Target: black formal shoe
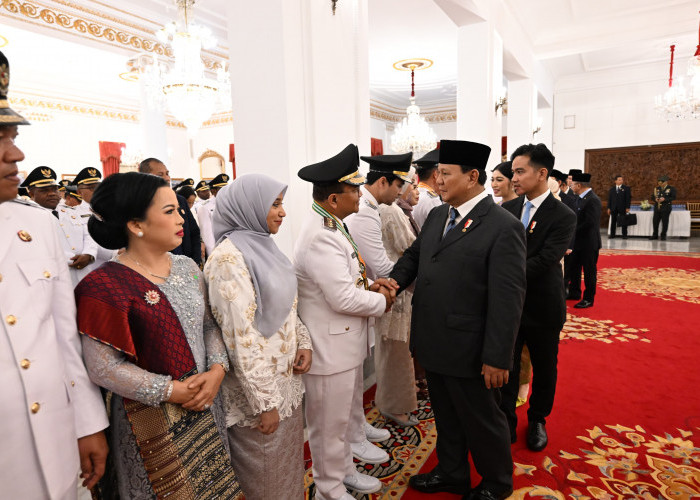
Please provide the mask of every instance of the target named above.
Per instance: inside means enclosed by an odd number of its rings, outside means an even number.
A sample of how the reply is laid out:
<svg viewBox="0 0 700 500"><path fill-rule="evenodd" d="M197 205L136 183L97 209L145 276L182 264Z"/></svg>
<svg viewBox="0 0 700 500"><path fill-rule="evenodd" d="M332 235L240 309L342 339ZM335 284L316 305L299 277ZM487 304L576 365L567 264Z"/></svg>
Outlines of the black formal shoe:
<svg viewBox="0 0 700 500"><path fill-rule="evenodd" d="M480 488L476 488L468 494L463 496L462 500L504 500L513 494L513 490L511 489L507 490L500 493L486 489Z"/></svg>
<svg viewBox="0 0 700 500"><path fill-rule="evenodd" d="M660 240L666 240L666 236L662 236L661 235Z"/></svg>
<svg viewBox="0 0 700 500"><path fill-rule="evenodd" d="M584 299L579 302L572 307L577 308L589 308L593 306L594 305L593 301L589 301L589 300Z"/></svg>
<svg viewBox="0 0 700 500"><path fill-rule="evenodd" d="M470 490L469 484L460 483L447 478L438 471L434 470L428 473L420 474L410 477L409 481L409 485L413 488L421 492L426 493L447 492L466 495Z"/></svg>
<svg viewBox="0 0 700 500"><path fill-rule="evenodd" d="M566 295L566 300L577 300L577 301L581 299L581 297L582 296L569 293L569 294Z"/></svg>
<svg viewBox="0 0 700 500"><path fill-rule="evenodd" d="M647 239L652 240L654 240L658 239L658 236L651 236Z"/></svg>
<svg viewBox="0 0 700 500"><path fill-rule="evenodd" d="M610 234L609 239L615 239L616 237L615 235L611 235Z"/></svg>
<svg viewBox="0 0 700 500"><path fill-rule="evenodd" d="M622 238L624 240L628 239L628 236L627 235L623 235Z"/></svg>
<svg viewBox="0 0 700 500"><path fill-rule="evenodd" d="M533 451L541 451L547 446L548 438L544 423L540 422L530 422L528 427L527 440L527 447Z"/></svg>

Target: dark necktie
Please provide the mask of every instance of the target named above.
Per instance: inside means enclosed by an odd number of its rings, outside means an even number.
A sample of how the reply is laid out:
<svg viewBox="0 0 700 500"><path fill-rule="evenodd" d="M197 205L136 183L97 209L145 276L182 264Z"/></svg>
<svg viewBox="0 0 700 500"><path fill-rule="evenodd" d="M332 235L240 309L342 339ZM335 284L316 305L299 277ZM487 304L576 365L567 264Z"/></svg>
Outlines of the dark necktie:
<svg viewBox="0 0 700 500"><path fill-rule="evenodd" d="M58 211L54 210L51 211L54 216L58 219L59 219L59 216Z"/></svg>
<svg viewBox="0 0 700 500"><path fill-rule="evenodd" d="M450 207L450 217L447 225L443 234L443 239L447 233L456 226L456 219L459 213L458 212L454 207Z"/></svg>

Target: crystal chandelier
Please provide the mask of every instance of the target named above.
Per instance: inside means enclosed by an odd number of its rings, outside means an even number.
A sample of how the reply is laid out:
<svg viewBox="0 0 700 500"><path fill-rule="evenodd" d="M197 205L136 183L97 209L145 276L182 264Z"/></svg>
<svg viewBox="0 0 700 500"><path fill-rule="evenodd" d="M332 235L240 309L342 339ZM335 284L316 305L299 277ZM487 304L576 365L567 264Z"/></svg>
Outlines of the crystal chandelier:
<svg viewBox="0 0 700 500"><path fill-rule="evenodd" d="M152 103L159 107L166 105L175 118L184 124L190 136L194 136L208 118L217 111L231 110L231 90L228 72L222 66L217 69L215 79L207 76L201 56L201 49L210 49L216 46L216 41L209 29L191 22L188 16L196 0L176 0L180 16L178 21L172 21L156 32L157 38L172 49L174 61L169 68L153 55L141 55L138 60L139 71L145 82L147 96Z"/></svg>
<svg viewBox="0 0 700 500"><path fill-rule="evenodd" d="M669 82L667 91L661 95L655 97L655 108L658 114L667 120L700 119L700 28L699 31L699 39L695 54L688 62L687 67L687 74L691 80L688 89L685 88L682 78L673 78L675 44L670 46L671 55L670 59Z"/></svg>
<svg viewBox="0 0 700 500"><path fill-rule="evenodd" d="M411 71L411 91L410 104L406 110L407 116L398 124L394 133L391 139L391 149L397 153L403 153L410 152L414 153L414 160L417 154L424 153L434 149L437 145L437 137L435 133L425 120L420 114L420 108L415 103L414 71L423 63L412 63L407 66Z"/></svg>

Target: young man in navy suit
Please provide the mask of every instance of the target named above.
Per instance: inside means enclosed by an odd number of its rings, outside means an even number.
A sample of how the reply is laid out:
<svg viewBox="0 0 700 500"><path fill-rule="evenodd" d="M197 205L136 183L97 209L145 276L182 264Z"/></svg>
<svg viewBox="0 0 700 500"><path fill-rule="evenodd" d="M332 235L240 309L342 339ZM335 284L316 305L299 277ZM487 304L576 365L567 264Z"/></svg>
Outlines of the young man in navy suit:
<svg viewBox="0 0 700 500"><path fill-rule="evenodd" d="M607 213L611 218L610 231L609 239L616 238L616 229L619 216L629 213L631 204L631 188L624 184L624 177L617 173L614 177L614 184L609 191ZM622 238L627 240L627 225L621 225L622 231Z"/></svg>
<svg viewBox="0 0 700 500"><path fill-rule="evenodd" d="M523 345L527 345L533 367L532 394L529 400L527 442L528 449L539 451L546 447L548 439L544 421L552 412L557 379L557 362L559 335L566 319L566 308L562 264L562 260L570 244L576 225L576 217L573 211L554 197L548 188L547 180L553 169L555 158L544 144L529 144L518 147L512 155L514 188L519 197L501 205L520 220L526 230L527 246L527 290L518 334L515 345L513 369L508 382L503 389L501 407L508 419L512 442L516 441L517 416L515 411L519 385L520 359Z"/></svg>

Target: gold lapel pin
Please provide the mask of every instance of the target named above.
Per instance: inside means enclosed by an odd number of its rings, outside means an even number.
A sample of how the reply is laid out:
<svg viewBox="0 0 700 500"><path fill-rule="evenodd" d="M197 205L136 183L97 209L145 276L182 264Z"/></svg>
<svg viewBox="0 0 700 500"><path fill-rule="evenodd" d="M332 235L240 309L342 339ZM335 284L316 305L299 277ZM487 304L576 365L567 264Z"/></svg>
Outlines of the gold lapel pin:
<svg viewBox="0 0 700 500"><path fill-rule="evenodd" d="M24 230L20 230L17 234L20 239L25 242L29 242L32 241L32 237L31 236L28 232Z"/></svg>

